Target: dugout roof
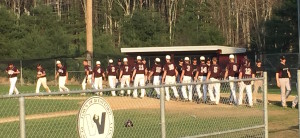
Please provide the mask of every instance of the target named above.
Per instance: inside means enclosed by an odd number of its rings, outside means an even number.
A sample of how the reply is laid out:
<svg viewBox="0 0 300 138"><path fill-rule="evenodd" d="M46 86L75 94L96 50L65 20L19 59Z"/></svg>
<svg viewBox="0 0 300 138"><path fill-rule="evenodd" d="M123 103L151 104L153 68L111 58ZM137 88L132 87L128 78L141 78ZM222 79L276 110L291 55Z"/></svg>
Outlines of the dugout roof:
<svg viewBox="0 0 300 138"><path fill-rule="evenodd" d="M239 54L247 52L245 48L240 48L224 46L216 45L208 45L206 46L173 46L155 47L145 47L127 48L121 48L121 53L123 53L129 55L134 54L134 55L138 54L145 55L155 54L168 53L180 54L195 53L204 53L209 54L209 53L228 54Z"/></svg>

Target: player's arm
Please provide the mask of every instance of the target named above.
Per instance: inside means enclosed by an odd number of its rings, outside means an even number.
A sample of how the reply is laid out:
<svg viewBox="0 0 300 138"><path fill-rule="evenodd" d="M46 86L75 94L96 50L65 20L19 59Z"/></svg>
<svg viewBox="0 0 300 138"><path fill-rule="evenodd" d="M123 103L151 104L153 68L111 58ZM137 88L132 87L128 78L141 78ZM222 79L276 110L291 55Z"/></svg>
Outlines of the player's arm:
<svg viewBox="0 0 300 138"><path fill-rule="evenodd" d="M151 70L149 74L148 79L150 82L150 79L152 76L154 72Z"/></svg>
<svg viewBox="0 0 300 138"><path fill-rule="evenodd" d="M13 72L13 74L19 74L20 72L17 68L16 71Z"/></svg>
<svg viewBox="0 0 300 138"><path fill-rule="evenodd" d="M175 70L175 76L177 77L178 76L178 72L176 68Z"/></svg>
<svg viewBox="0 0 300 138"><path fill-rule="evenodd" d="M289 79L291 79L291 74L289 70L287 71Z"/></svg>
<svg viewBox="0 0 300 138"><path fill-rule="evenodd" d="M197 70L194 78L194 80L198 80L197 79L199 75L199 72L197 68Z"/></svg>
<svg viewBox="0 0 300 138"><path fill-rule="evenodd" d="M56 80L59 74L59 72L56 72L55 78Z"/></svg>
<svg viewBox="0 0 300 138"><path fill-rule="evenodd" d="M123 74L123 70L120 70L119 79L120 81L121 79Z"/></svg>
<svg viewBox="0 0 300 138"><path fill-rule="evenodd" d="M104 71L102 74L104 81L106 81L106 76Z"/></svg>
<svg viewBox="0 0 300 138"><path fill-rule="evenodd" d="M182 84L184 73L185 73L185 69L184 70L183 69L180 77L180 81Z"/></svg>
<svg viewBox="0 0 300 138"><path fill-rule="evenodd" d="M93 70L92 77L92 82L94 82L95 78L95 74Z"/></svg>
<svg viewBox="0 0 300 138"><path fill-rule="evenodd" d="M136 69L134 69L131 80L133 81L136 74Z"/></svg>
<svg viewBox="0 0 300 138"><path fill-rule="evenodd" d="M211 75L211 71L209 69L207 76L206 81L208 81Z"/></svg>
<svg viewBox="0 0 300 138"><path fill-rule="evenodd" d="M167 72L165 69L163 75L162 79L162 83L166 82L165 81L165 79Z"/></svg>
<svg viewBox="0 0 300 138"><path fill-rule="evenodd" d="M226 66L224 77L224 81L228 76L228 68Z"/></svg>

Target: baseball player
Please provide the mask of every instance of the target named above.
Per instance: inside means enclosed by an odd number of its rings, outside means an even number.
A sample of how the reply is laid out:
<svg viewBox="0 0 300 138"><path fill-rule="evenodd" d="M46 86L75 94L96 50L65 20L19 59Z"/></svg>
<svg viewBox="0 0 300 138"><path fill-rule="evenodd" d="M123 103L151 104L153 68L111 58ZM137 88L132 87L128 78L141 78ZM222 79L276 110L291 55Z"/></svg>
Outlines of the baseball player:
<svg viewBox="0 0 300 138"><path fill-rule="evenodd" d="M177 76L176 81L176 82L180 83L180 77L182 76L180 76L182 73L183 59L180 59L177 67L178 74L181 74Z"/></svg>
<svg viewBox="0 0 300 138"><path fill-rule="evenodd" d="M191 83L193 78L192 79L193 75L193 67L190 63L190 61L189 57L185 57L184 59L185 63L182 68L182 72L180 80L181 83ZM189 93L187 98L186 85L183 85L182 88L183 97L184 99L189 101L192 102L192 96L193 88L192 90L193 86L192 85L188 85L188 89Z"/></svg>
<svg viewBox="0 0 300 138"><path fill-rule="evenodd" d="M156 58L155 60L155 64L152 68L149 75L148 79L150 82L150 79L152 75L154 76L153 79L153 85L160 85L161 83L162 68L163 68L161 64L160 65L160 61L161 63L160 58ZM157 97L159 100L160 96L160 88L154 88L157 94Z"/></svg>
<svg viewBox="0 0 300 138"><path fill-rule="evenodd" d="M116 88L120 85L120 81L118 80L120 77L120 71L122 64L122 60L120 59L118 59L117 66L116 65L117 70L117 74L116 79L117 77L116 84Z"/></svg>
<svg viewBox="0 0 300 138"><path fill-rule="evenodd" d="M210 65L206 80L209 81L214 82L219 81L221 72L221 68L217 63L217 58L215 57L212 58L212 63L214 64ZM215 105L219 104L220 96L220 83L212 83L208 85L208 90L212 104L216 104ZM215 93L212 92L214 91Z"/></svg>
<svg viewBox="0 0 300 138"><path fill-rule="evenodd" d="M6 67L6 72L8 75L8 76L10 83L9 95L12 95L14 91L16 93L14 94L19 94L19 92L17 88L16 89L17 76L20 72L19 71L12 63L9 63L7 69Z"/></svg>
<svg viewBox="0 0 300 138"><path fill-rule="evenodd" d="M66 69L67 68L63 66L60 61L58 61L56 62L57 66L57 70L55 78L55 80L58 76L59 78L59 91L62 92L69 92L69 89L64 85L67 83L68 79L68 73Z"/></svg>
<svg viewBox="0 0 300 138"><path fill-rule="evenodd" d="M88 65L88 60L84 60L83 62L85 74L85 77L82 82L82 89L85 90L86 90L86 86L88 82L91 86L92 84L92 77L93 71L91 67L91 66Z"/></svg>
<svg viewBox="0 0 300 138"><path fill-rule="evenodd" d="M100 61L96 61L96 65L93 70L92 73L92 82L94 82L93 85L94 89L103 89L102 81L102 77L103 77L105 81L105 72L101 66L101 62ZM98 93L100 92L95 93L98 95L100 94L102 97L103 93L102 92Z"/></svg>
<svg viewBox="0 0 300 138"><path fill-rule="evenodd" d="M198 65L197 70L194 80L197 80L197 82L202 82L206 81L208 71L208 67L205 63L205 57L203 56L200 57L200 62L201 62L199 66ZM207 84L203 84L203 101L206 102L207 94ZM201 88L201 84L197 84L199 85L196 85L196 89L198 94L199 100L202 96L202 94L200 88Z"/></svg>
<svg viewBox="0 0 300 138"><path fill-rule="evenodd" d="M132 70L132 65L131 67L128 63L128 59L126 58L123 59L123 64L120 69L120 74L119 79L121 83L121 88L125 88L124 87L126 83L127 87L130 87L130 79L133 68ZM130 96L131 90L127 90L127 96ZM121 94L123 97L124 93L124 90L121 90Z"/></svg>
<svg viewBox="0 0 300 138"><path fill-rule="evenodd" d="M224 80L228 78L230 80L236 80L238 78L239 74L239 68L237 63L235 63L235 59L234 55L230 54L232 55L229 55L229 62L226 67L225 71ZM229 104L232 105L232 103L237 104L236 91L236 83L234 82L229 82L230 88L231 93L229 97Z"/></svg>
<svg viewBox="0 0 300 138"><path fill-rule="evenodd" d="M253 106L252 95L252 89L253 81L241 81L243 82L239 82L239 96L238 105L241 105L242 103L243 97L243 93L244 89L246 89L246 93L248 98L248 103L251 108ZM245 78L243 79L251 78L255 78L255 71L251 68L250 64L251 62L247 59L246 58L244 66L241 67L239 73L239 79Z"/></svg>
<svg viewBox="0 0 300 138"><path fill-rule="evenodd" d="M209 68L211 64L211 59L208 57L206 61L206 64Z"/></svg>
<svg viewBox="0 0 300 138"><path fill-rule="evenodd" d="M110 88L114 88L116 87L117 77L116 79L117 73L117 67L113 64L113 60L111 59L109 59L109 66L107 68L108 79ZM116 96L116 95L115 91L111 91L112 96Z"/></svg>
<svg viewBox="0 0 300 138"><path fill-rule="evenodd" d="M163 71L164 71L162 79L162 83L169 84L176 84L176 77L178 74L178 73L175 67L174 63L171 62L171 57L168 55L166 55L166 63L163 67ZM178 100L179 98L178 92L177 91L176 86L173 86L171 87L174 93L175 98ZM166 96L166 100L168 101L170 100L169 87L165 87Z"/></svg>
<svg viewBox="0 0 300 138"><path fill-rule="evenodd" d="M255 104L257 102L256 97L257 97L258 89L261 88L262 90L263 86L263 80L256 80L254 83L253 99L253 103ZM264 68L262 67L261 60L257 60L256 63L255 70L254 68L255 72L255 76L258 78L264 77L263 76Z"/></svg>
<svg viewBox="0 0 300 138"><path fill-rule="evenodd" d="M133 74L131 80L134 81L134 87L138 87L139 85L141 86L145 86L145 75L147 71L145 63L144 65L141 60L142 60L141 56L137 56L137 63L135 65L133 70ZM141 89L141 93L140 98L143 98L145 94L145 89ZM134 89L133 93L133 97L136 98L137 98L137 89Z"/></svg>
<svg viewBox="0 0 300 138"><path fill-rule="evenodd" d="M285 108L287 107L286 103L286 99L289 95L291 90L290 83L291 74L288 65L286 65L286 60L285 56L281 56L280 60L281 62L279 66L277 68L276 75L276 79L277 85L281 90L281 102L283 107Z"/></svg>
<svg viewBox="0 0 300 138"><path fill-rule="evenodd" d="M36 93L37 93L41 92L38 90L40 90L40 86L43 85L43 86L46 91L46 92L50 93L51 91L47 85L46 73L44 68L43 68L41 64L37 64L37 80L38 78L36 88Z"/></svg>

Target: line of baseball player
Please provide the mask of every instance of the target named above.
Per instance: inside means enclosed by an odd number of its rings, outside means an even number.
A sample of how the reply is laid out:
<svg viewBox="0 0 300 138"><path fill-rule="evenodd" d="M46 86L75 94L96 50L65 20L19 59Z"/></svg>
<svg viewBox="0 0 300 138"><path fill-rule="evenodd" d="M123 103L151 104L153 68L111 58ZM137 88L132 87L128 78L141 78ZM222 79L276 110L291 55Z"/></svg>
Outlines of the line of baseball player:
<svg viewBox="0 0 300 138"><path fill-rule="evenodd" d="M170 84L175 84L176 82L183 83L211 81L214 82L223 79L227 79L232 80L236 79L262 77L264 69L261 65L261 60L256 61L256 65L255 68L251 67L250 62L247 58L239 66L235 61L235 55L229 55L229 62L225 69L225 74L223 78L221 78L222 69L218 64L217 58L207 59L203 56L200 57L200 64L196 64L198 59L194 58L191 64L189 57L185 57L184 60L180 60L178 66L173 63L170 56L166 54L166 64L162 66L160 58L156 58L155 63L152 68L148 70L145 59L142 60L141 56L137 56L137 63L134 65L129 65L127 57L123 59L123 65L119 59L118 62L118 66L114 65L113 60L109 58L109 65L105 71L101 66L101 62L96 60L96 65L93 70L86 59L83 62L85 73L85 77L82 83L82 89L85 90L88 83L95 89L103 89L102 80L106 78L105 74L107 74L110 88L115 88L119 80L120 82L120 88L131 87L130 82L133 81L133 87L145 86L146 81L151 81L153 75L153 85ZM256 81L246 81L238 82L239 88L239 99L236 98L236 83L232 82L229 83L231 93L229 99L229 104L241 105L243 100L243 92L245 88L250 108L256 101L257 103L256 96L259 88L262 88L263 81L261 79ZM281 89L282 106L286 107L286 99L290 93L291 89L286 78L291 78L288 67L285 64L285 58L284 55L281 59L281 64L277 69L276 76L277 84ZM196 85L197 99L207 103L207 90L210 98L210 104L219 104L220 96L220 83L216 83L209 84L203 84L202 88L203 92L201 92L201 84ZM57 72L55 78L56 80L58 78L60 92L69 92L69 89L65 85L68 80L68 73L66 67L59 61L57 61ZM9 74L10 84L9 96L14 92L19 95L19 92L15 86L17 79L18 69L10 63L6 71ZM43 86L47 92L52 92L47 85L46 74L40 63L37 66L37 80L36 93L39 93L40 86L43 85ZM193 88L192 84L187 86L182 86L180 90L184 101L188 101L192 102L193 98ZM174 94L175 100L179 100L180 98L177 88L175 86L171 87ZM169 91L169 87L165 87L166 101L170 101L171 97ZM153 88L156 92L157 98L160 98L160 88ZM132 94L133 98L138 98L138 92L135 88ZM141 89L140 99L144 97L146 92L145 89ZM116 91L111 91L111 96L116 96ZM130 96L131 91L127 90L126 96ZM120 91L120 96L124 96L124 90ZM254 91L252 95L252 85L254 85ZM298 103L294 100L293 107ZM96 93L101 95L104 93L100 92ZM287 92L284 91L286 87Z"/></svg>

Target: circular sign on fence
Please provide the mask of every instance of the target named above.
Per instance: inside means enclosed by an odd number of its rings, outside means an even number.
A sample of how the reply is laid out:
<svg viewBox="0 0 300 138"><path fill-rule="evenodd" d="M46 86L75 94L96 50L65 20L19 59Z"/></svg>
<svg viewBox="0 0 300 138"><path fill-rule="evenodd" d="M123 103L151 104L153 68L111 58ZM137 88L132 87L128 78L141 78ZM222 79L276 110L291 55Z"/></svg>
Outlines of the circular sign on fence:
<svg viewBox="0 0 300 138"><path fill-rule="evenodd" d="M114 128L114 118L112 110L109 104L104 98L98 96L95 96L88 98L82 105L78 115L78 132L80 137L83 138L100 138L98 137L105 138L110 138L113 136Z"/></svg>

